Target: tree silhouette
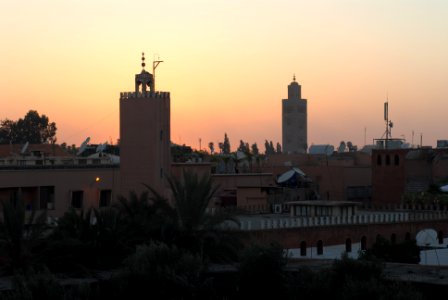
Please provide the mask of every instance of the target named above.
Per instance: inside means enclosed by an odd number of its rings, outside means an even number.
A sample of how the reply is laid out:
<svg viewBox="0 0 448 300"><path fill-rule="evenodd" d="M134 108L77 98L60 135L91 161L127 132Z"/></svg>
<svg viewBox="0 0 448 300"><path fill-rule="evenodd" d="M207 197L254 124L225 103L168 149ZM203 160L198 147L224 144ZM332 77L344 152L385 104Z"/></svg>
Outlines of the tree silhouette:
<svg viewBox="0 0 448 300"><path fill-rule="evenodd" d="M210 150L210 153L213 154L214 154L214 143L213 142L209 142L208 146Z"/></svg>
<svg viewBox="0 0 448 300"><path fill-rule="evenodd" d="M225 154L230 154L230 150L231 148L229 139L227 135L227 133L225 133L224 139L222 152Z"/></svg>
<svg viewBox="0 0 448 300"><path fill-rule="evenodd" d="M282 148L279 142L277 142L276 147L276 153L281 154L282 152Z"/></svg>
<svg viewBox="0 0 448 300"><path fill-rule="evenodd" d="M173 177L167 178L173 195L174 207L177 217L177 227L178 231L177 236L174 241L179 247L200 255L201 259L209 259L215 261L221 261L236 260L238 250L242 245L238 239L222 230L222 225L227 222L239 223L225 212L208 213L207 209L219 186L214 186L211 177L206 174L200 177L197 174L186 170L180 178ZM148 189L159 199L163 199L155 190L148 186Z"/></svg>
<svg viewBox="0 0 448 300"><path fill-rule="evenodd" d="M5 144L9 143L18 144L28 142L32 144L37 144L48 143L55 144L57 139L56 134L57 128L55 122L50 122L48 117L45 115L40 115L36 110L30 110L23 119L21 117L18 121L14 121L7 119L0 121L0 143Z"/></svg>
<svg viewBox="0 0 448 300"><path fill-rule="evenodd" d="M20 195L17 201L2 201L3 219L0 223L0 252L5 253L6 260L4 264L14 270L28 267L31 262L33 249L39 242L39 240L45 230L45 223L46 217L45 213L36 214L36 211L32 210L28 217L25 211L25 205L22 197Z"/></svg>

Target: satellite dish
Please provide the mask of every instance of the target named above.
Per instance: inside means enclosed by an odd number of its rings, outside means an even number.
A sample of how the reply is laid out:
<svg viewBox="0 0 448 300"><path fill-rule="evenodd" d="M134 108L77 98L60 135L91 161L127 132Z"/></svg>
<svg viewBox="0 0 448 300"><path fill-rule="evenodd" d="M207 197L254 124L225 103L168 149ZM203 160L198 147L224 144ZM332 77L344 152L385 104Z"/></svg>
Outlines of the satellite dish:
<svg viewBox="0 0 448 300"><path fill-rule="evenodd" d="M403 149L406 149L411 148L410 144L408 143L403 143L403 145L402 143L400 147Z"/></svg>
<svg viewBox="0 0 448 300"><path fill-rule="evenodd" d="M302 176L306 176L306 174L300 169L296 167L293 168L294 171Z"/></svg>
<svg viewBox="0 0 448 300"><path fill-rule="evenodd" d="M77 155L79 155L86 149L87 145L90 140L90 137L87 137L85 141L81 144L79 149L77 153Z"/></svg>
<svg viewBox="0 0 448 300"><path fill-rule="evenodd" d="M277 182L278 183L282 183L287 181L297 174L302 175L300 176L305 177L306 175L302 170L296 167L295 167L288 171L287 171L278 177Z"/></svg>
<svg viewBox="0 0 448 300"><path fill-rule="evenodd" d="M416 240L417 246L425 246L436 245L438 244L437 233L434 229L424 229L420 231L419 231L416 236Z"/></svg>
<svg viewBox="0 0 448 300"><path fill-rule="evenodd" d="M341 141L340 146L338 148L338 153L343 153L345 151L346 147L346 145L344 141Z"/></svg>
<svg viewBox="0 0 448 300"><path fill-rule="evenodd" d="M247 157L246 156L242 151L238 151L237 150L236 155L237 160L241 160Z"/></svg>
<svg viewBox="0 0 448 300"><path fill-rule="evenodd" d="M440 191L444 192L448 192L448 185L443 185L445 186L441 186L440 189L439 187Z"/></svg>
<svg viewBox="0 0 448 300"><path fill-rule="evenodd" d="M287 181L295 174L295 170L290 170L284 173L280 176L278 177L277 181L278 183L282 183Z"/></svg>
<svg viewBox="0 0 448 300"><path fill-rule="evenodd" d="M23 146L21 150L21 154L24 154L27 149L29 145L29 142L27 141L24 146Z"/></svg>
<svg viewBox="0 0 448 300"><path fill-rule="evenodd" d="M108 144L107 145L107 141L106 143L100 144L97 146L96 151L97 153L101 153L106 149Z"/></svg>

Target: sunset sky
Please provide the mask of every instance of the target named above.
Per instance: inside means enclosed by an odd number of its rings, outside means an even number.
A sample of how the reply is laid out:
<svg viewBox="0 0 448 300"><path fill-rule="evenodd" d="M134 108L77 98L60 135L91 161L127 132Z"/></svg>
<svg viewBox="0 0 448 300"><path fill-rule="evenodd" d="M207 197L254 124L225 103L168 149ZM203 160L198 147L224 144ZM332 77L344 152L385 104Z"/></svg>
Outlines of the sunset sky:
<svg viewBox="0 0 448 300"><path fill-rule="evenodd" d="M414 131L414 144L420 143L420 134L424 145L435 146L437 139L448 139L448 0L316 0L310 1L288 0L158 0L133 1L111 0L32 0L26 1L0 0L0 76L1 118L17 119L33 108L58 124L58 142L79 145L89 135L92 143L115 142L119 136L119 92L134 90L134 74L141 72L141 52L145 52L149 72L153 58L163 59L156 72L156 86L158 90L171 92L171 141L199 148L199 138L204 149L210 141L218 144L227 131L233 149L237 147L240 139L250 143L257 142L262 151L265 139L281 143L281 100L287 97L287 86L295 75L302 88L302 97L308 99L308 144L330 144L337 146L342 141L351 141L360 147L383 135L385 128L383 117L383 103L389 98L389 115L394 124L391 136L405 139L411 144Z"/></svg>

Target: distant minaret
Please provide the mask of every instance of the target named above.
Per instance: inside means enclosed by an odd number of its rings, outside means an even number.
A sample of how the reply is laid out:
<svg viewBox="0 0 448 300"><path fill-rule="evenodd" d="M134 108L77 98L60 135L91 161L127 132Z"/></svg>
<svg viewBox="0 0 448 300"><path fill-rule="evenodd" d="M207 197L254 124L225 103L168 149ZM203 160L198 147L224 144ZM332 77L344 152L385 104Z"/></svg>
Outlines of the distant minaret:
<svg viewBox="0 0 448 300"><path fill-rule="evenodd" d="M135 92L120 92L120 170L121 192L122 196L128 196L131 190L138 194L148 190L145 184L156 190L160 195L165 195L166 189L166 175L169 175L171 163L170 158L170 92L155 91L154 76L145 70L145 57L142 53L142 71L135 75Z"/></svg>
<svg viewBox="0 0 448 300"><path fill-rule="evenodd" d="M307 149L307 100L301 98L301 86L296 81L295 74L293 77L293 81L288 87L288 99L282 99L282 135L283 153L306 153Z"/></svg>

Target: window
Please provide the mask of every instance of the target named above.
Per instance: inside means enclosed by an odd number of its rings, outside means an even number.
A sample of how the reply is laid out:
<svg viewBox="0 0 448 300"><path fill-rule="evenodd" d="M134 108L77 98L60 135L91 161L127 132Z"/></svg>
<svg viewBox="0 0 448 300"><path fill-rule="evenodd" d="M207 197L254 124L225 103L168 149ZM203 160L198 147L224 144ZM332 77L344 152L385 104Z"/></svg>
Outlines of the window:
<svg viewBox="0 0 448 300"><path fill-rule="evenodd" d="M72 191L71 206L76 209L81 209L83 205L83 191Z"/></svg>
<svg viewBox="0 0 448 300"><path fill-rule="evenodd" d="M399 165L399 158L398 154L395 154L394 159L394 165L397 166Z"/></svg>
<svg viewBox="0 0 448 300"><path fill-rule="evenodd" d="M362 236L361 241L361 250L367 250L367 240L366 236Z"/></svg>
<svg viewBox="0 0 448 300"><path fill-rule="evenodd" d="M303 240L300 244L300 256L306 256L307 249L306 248L306 242L304 241Z"/></svg>
<svg viewBox="0 0 448 300"><path fill-rule="evenodd" d="M348 254L349 253L352 251L352 243L350 238L347 238L345 244L345 250Z"/></svg>
<svg viewBox="0 0 448 300"><path fill-rule="evenodd" d="M323 244L322 240L319 240L317 243L317 255L323 255Z"/></svg>
<svg viewBox="0 0 448 300"><path fill-rule="evenodd" d="M40 202L39 209L45 209L52 210L54 209L54 205L55 193L54 186L41 186L40 189Z"/></svg>
<svg viewBox="0 0 448 300"><path fill-rule="evenodd" d="M112 191L110 190L101 190L100 192L99 207L109 207L111 202L112 195Z"/></svg>
<svg viewBox="0 0 448 300"><path fill-rule="evenodd" d="M37 208L38 200L38 188L36 187L25 187L21 188L21 196L24 202L25 208L28 211L36 210L38 207Z"/></svg>
<svg viewBox="0 0 448 300"><path fill-rule="evenodd" d="M382 158L381 155L378 155L377 158L377 165L380 166L381 166L382 162Z"/></svg>
<svg viewBox="0 0 448 300"><path fill-rule="evenodd" d="M391 161L390 160L390 156L388 155L386 155L386 165L390 165Z"/></svg>

